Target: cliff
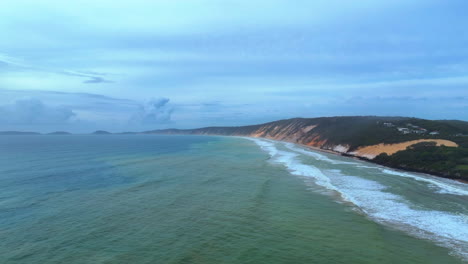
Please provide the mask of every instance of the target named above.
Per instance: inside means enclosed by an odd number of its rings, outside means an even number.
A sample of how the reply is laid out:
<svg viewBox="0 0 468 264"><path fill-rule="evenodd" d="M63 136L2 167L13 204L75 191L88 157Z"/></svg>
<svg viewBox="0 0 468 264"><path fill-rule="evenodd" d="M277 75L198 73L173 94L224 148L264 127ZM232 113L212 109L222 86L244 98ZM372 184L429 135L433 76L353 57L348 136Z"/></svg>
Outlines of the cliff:
<svg viewBox="0 0 468 264"><path fill-rule="evenodd" d="M349 117L298 118L276 121L258 125L235 127L211 127L181 130L173 129L146 131L145 134L183 134L206 135L243 136L271 139L295 143L324 150L332 151L344 155L357 157L385 165L403 169L429 173L449 178L468 180L468 122L453 120L429 120L400 117L392 117L356 116Z"/></svg>

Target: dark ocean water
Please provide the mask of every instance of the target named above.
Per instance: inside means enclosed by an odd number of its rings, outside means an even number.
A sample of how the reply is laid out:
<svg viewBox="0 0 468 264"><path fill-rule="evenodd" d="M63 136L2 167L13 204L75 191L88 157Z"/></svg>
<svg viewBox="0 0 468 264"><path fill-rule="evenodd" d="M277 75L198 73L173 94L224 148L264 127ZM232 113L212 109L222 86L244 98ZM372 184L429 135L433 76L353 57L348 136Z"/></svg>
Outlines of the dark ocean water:
<svg viewBox="0 0 468 264"><path fill-rule="evenodd" d="M468 252L468 188L461 183L419 174L405 173L342 157L310 151L291 144L261 140L199 136L146 136L142 135L82 136L0 136L0 263L251 263L255 264L302 263L465 263Z"/></svg>

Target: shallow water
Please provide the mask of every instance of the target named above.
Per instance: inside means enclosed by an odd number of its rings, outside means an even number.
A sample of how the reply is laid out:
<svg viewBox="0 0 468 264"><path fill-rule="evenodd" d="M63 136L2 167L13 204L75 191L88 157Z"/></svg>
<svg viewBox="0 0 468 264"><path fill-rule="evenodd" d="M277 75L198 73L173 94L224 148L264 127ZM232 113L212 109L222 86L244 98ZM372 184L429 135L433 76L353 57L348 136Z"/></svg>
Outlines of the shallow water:
<svg viewBox="0 0 468 264"><path fill-rule="evenodd" d="M468 223L467 186L462 184L429 176L396 171L343 157L310 151L292 144L251 139L198 136L146 136L142 135L82 136L0 136L0 259L0 263L463 263L467 253Z"/></svg>

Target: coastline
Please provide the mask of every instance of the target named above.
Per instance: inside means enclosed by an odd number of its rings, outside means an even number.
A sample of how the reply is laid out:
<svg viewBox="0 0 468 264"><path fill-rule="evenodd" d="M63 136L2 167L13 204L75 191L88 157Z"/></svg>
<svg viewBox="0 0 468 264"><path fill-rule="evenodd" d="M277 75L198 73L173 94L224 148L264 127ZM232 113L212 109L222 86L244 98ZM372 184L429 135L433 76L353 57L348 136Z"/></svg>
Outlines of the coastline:
<svg viewBox="0 0 468 264"><path fill-rule="evenodd" d="M323 149L316 147L303 144L296 142L289 141L285 140L280 140L264 137L260 137L241 135L225 135L202 133L204 134L189 134L191 133L183 134L164 134L162 133L158 135L171 135L175 136L180 135L185 135L208 136L231 137L243 138L264 139L279 142L283 142L295 144L302 147L320 152L322 152L349 158L355 159L366 162L376 165L395 170L403 172L409 172L418 173L433 177L442 178L449 180L455 181L459 183L468 184L468 181L461 179L455 178L451 178L447 177L442 174L430 173L426 171L414 170L406 168L388 166L375 162L371 159L350 154L335 151L327 149ZM157 135L155 132L153 135ZM150 133L145 135L151 135Z"/></svg>
<svg viewBox="0 0 468 264"><path fill-rule="evenodd" d="M309 146L302 144L298 143L294 143L311 149L328 153L345 157L349 157L355 159L384 167L404 172L410 172L423 174L431 176L436 177L442 178L455 181L466 184L468 184L468 181L461 179L451 178L447 177L442 174L430 173L420 170L404 168L395 166L391 166L385 165L375 162L371 159L350 154L332 151L333 150L326 150L315 147Z"/></svg>
<svg viewBox="0 0 468 264"><path fill-rule="evenodd" d="M326 149L323 149L295 142L286 141L282 140L278 140L261 137L241 136L235 136L233 137L246 138L257 138L270 140L278 142L283 142L290 143L313 150L349 158L355 159L377 165L387 168L392 169L403 172L409 172L418 173L434 177L442 178L455 181L464 184L468 184L468 181L461 179L448 178L441 174L439 175L422 171L408 169L404 168L388 166L375 162L370 159L363 157L356 156L351 154L344 153ZM232 137L234 136L214 135L209 135L212 136Z"/></svg>

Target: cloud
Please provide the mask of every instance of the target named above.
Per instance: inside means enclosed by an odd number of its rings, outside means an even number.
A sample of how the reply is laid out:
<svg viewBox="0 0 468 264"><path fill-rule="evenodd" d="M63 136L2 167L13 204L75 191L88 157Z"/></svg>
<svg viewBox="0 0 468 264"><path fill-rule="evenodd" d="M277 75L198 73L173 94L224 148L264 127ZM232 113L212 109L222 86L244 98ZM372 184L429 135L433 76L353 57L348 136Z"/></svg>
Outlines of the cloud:
<svg viewBox="0 0 468 264"><path fill-rule="evenodd" d="M140 106L137 112L131 117L130 122L145 125L167 124L171 122L171 116L174 109L168 104L170 100L167 98L158 98L160 99L153 98L144 104Z"/></svg>
<svg viewBox="0 0 468 264"><path fill-rule="evenodd" d="M39 99L32 98L30 99L24 99L16 100L13 104L0 106L0 122L4 124L25 125L33 125L56 124L62 124L67 123L73 120L76 114L69 108L62 106L57 106L55 107L46 105Z"/></svg>
<svg viewBox="0 0 468 264"><path fill-rule="evenodd" d="M92 78L83 82L84 83L90 84L99 83L105 83L112 82L104 79L105 78L99 77L90 77Z"/></svg>
<svg viewBox="0 0 468 264"><path fill-rule="evenodd" d="M112 83L113 81L108 80L103 77L109 74L85 70L79 71L58 69L56 67L34 63L30 63L26 62L22 59L18 58L2 53L0 53L0 66L11 72L21 72L29 74L35 73L41 76L45 74L51 74L55 79L57 74L65 76L85 78L86 79L82 83L86 84L107 83Z"/></svg>
<svg viewBox="0 0 468 264"><path fill-rule="evenodd" d="M99 73L91 71L61 71L60 74L64 74L64 75L80 77L86 78L88 79L82 82L86 84L106 83L112 83L112 81L108 80L101 76L107 75L104 73Z"/></svg>
<svg viewBox="0 0 468 264"><path fill-rule="evenodd" d="M444 101L443 97L468 97L468 35L464 33L468 18L463 11L468 8L468 0L440 1L414 0L377 1L299 0L293 5L287 0L226 0L221 2L212 0L162 1L138 0L131 1L87 0L71 3L58 0L8 0L0 2L0 30L6 37L0 43L0 106L26 96L39 99L49 107L64 106L74 111L76 118L99 124L99 129L132 130L148 125L196 127L210 125L242 125L296 116L361 114L392 115L414 115L419 117L468 118L468 109L462 100ZM155 99L145 104L141 103L156 92L171 99ZM3 88L22 92L1 92ZM365 99L346 100L358 96Z"/></svg>

